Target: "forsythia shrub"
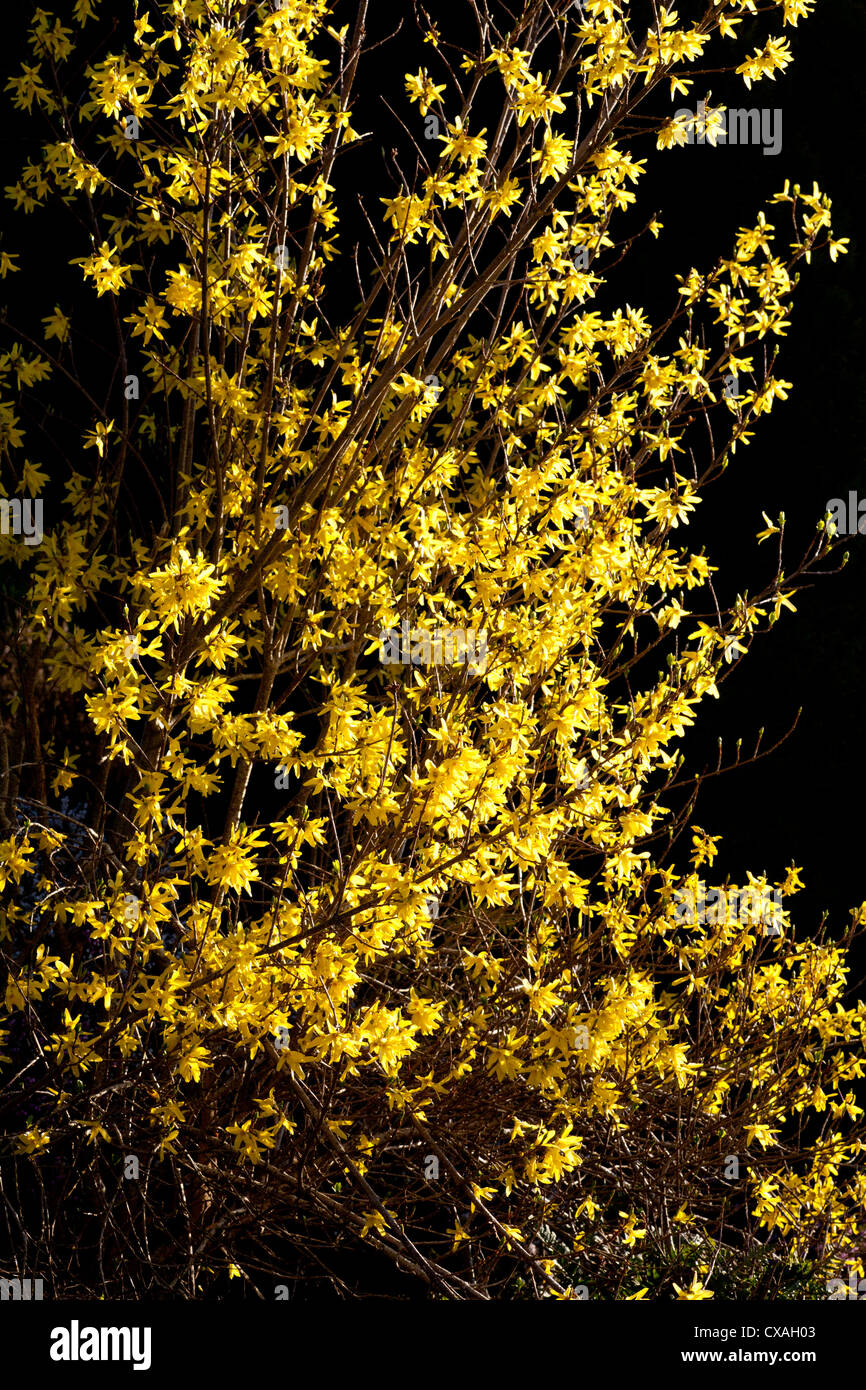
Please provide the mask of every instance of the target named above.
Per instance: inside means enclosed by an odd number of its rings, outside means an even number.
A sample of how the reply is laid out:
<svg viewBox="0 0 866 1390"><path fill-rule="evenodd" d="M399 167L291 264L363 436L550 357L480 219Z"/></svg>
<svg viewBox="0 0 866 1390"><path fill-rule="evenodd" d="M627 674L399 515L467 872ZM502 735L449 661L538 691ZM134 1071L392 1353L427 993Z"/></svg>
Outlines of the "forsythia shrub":
<svg viewBox="0 0 866 1390"><path fill-rule="evenodd" d="M400 119L440 133L419 150L417 176L374 188L360 257L342 235L341 171L371 157L351 114L366 68L366 0L346 17L326 0L118 3L78 0L64 21L37 9L29 32L32 58L8 84L16 107L45 122L45 142L6 194L23 212L68 219L78 292L41 322L11 323L0 363L0 444L6 497L44 500L43 538L4 531L0 877L6 1270L50 1276L54 1296L221 1296L229 1280L349 1294L380 1285L431 1297L712 1297L715 1271L760 1252L776 1291L789 1267L835 1272L859 1256L866 1181L857 1172L865 1006L847 1000L848 950L866 906L841 938L794 914L800 868L734 885L745 912L682 913L711 880L719 839L693 823L696 781L683 771L682 739L737 657L776 620L834 539L825 521L804 559L785 571L781 520L760 533L779 547L764 587L717 609L707 555L689 550L687 527L706 483L740 459L758 421L788 389L773 367L801 262L838 251L826 195L787 184L713 265L684 274L658 327L636 306L602 308L616 290L617 232L648 161L633 154L635 105L688 92L704 65L733 67L749 85L788 66L788 41L773 32L749 49L739 27L797 25L813 0L706 0L690 19L606 0L484 9L459 54L436 29L420 37ZM74 403L44 420L39 452L18 417L50 392ZM653 158L685 139L682 123L649 107ZM25 246L0 258L0 273L38 274Z"/></svg>

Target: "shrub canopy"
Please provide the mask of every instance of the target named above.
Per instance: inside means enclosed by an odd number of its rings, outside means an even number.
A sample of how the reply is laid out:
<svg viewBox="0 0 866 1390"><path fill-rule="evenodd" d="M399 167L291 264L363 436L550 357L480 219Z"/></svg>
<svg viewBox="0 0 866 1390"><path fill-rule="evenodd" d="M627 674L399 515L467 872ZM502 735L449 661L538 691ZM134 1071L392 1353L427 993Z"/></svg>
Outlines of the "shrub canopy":
<svg viewBox="0 0 866 1390"><path fill-rule="evenodd" d="M400 174L380 172L352 106L382 58L367 56L365 0L344 18L324 0L123 5L114 31L94 0L78 0L68 22L39 9L11 100L46 123L46 142L8 193L19 208L69 225L79 286L39 323L23 313L0 360L0 463L7 494L44 500L44 538L0 537L5 573L0 858L4 1070L14 1242L64 1293L209 1295L231 1275L353 1292L390 1265L400 1290L449 1297L708 1297L733 1254L840 1266L855 1255L865 1184L857 1172L864 1007L846 1002L847 951L863 909L841 939L793 914L800 870L713 883L718 839L693 822L699 780L683 768L682 740L739 655L780 616L833 539L823 522L803 559L785 569L782 518L761 530L775 556L757 590L719 608L707 555L687 541L693 509L789 386L774 367L801 263L846 247L831 234L829 198L786 183L755 220L680 276L662 323L617 298L617 264L637 235L662 233L658 216L635 232L636 188L648 163L688 138L674 102L697 101L705 68L733 68L749 87L784 70L792 57L784 32L814 8L810 0L721 0L676 12L604 1L461 7L459 42L422 21L405 84ZM18 412L61 401L37 449ZM25 244L0 269L39 275ZM364 159L370 196L343 193Z"/></svg>

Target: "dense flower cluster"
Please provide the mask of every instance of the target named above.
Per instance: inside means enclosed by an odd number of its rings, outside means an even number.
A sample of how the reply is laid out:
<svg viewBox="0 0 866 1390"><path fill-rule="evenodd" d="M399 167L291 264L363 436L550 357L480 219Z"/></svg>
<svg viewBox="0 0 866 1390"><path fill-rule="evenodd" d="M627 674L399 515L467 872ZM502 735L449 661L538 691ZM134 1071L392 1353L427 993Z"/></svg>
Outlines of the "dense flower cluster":
<svg viewBox="0 0 866 1390"><path fill-rule="evenodd" d="M357 305L330 289L340 253L339 162L357 141L350 108L365 32L334 29L327 0L288 0L275 10L243 0L179 0L135 9L86 70L87 100L74 109L66 80L84 26L102 25L97 0L78 0L71 25L38 10L31 29L33 59L9 85L17 107L41 111L54 133L8 193L20 209L77 209L91 233L72 259L93 299L112 302L124 392L85 407L77 459L33 463L14 396L76 371L72 351L81 311L58 305L43 324L41 350L23 337L0 357L0 448L7 489L55 496L39 547L0 536L0 559L23 574L13 636L35 672L29 695L11 694L3 735L0 941L7 980L1 1024L19 1164L69 1163L128 1227L109 1248L122 1286L143 1289L148 1205L124 1178L124 1155L136 1154L188 1224L165 1284L196 1295L223 1269L281 1268L244 1239L270 1222L301 1259L336 1237L362 1239L439 1294L485 1298L521 1272L538 1297L617 1289L639 1251L653 1250L658 1282L628 1296L709 1297L718 1242L775 1238L789 1255L841 1262L856 1249L866 1184L857 1167L865 1006L846 1003L847 946L794 915L800 870L720 886L757 910L684 921L679 902L704 890L718 840L694 824L678 871L669 852L694 810L678 746L736 657L779 616L830 539L820 527L811 555L786 576L778 524L779 560L763 590L716 610L707 556L689 549L688 525L705 483L731 462L789 385L773 369L800 265L821 249L837 256L826 196L787 185L714 266L684 274L670 320L655 327L639 307L594 308L619 216L633 206L643 167L619 131L641 92L688 93L710 48L724 61L753 0L715 0L692 22L666 9L642 36L614 0L547 6L564 54L558 71L539 71L528 17L449 68L433 30L427 66L406 75L406 119L438 113L442 130L429 172L384 197L379 260ZM379 634L405 625L486 633L486 663L382 664ZM783 70L792 57L785 38L733 63L748 86ZM115 521L135 480L154 516L126 533ZM692 1283L671 1283L683 1241L702 1250ZM811 0L761 5L789 26L812 10ZM692 426L711 416L713 431L698 475ZM88 830L53 813L72 786ZM53 704L78 712L70 734L46 723ZM785 905L770 936L758 909L770 895ZM677 128L658 118L657 150L678 144ZM3 254L0 274L27 269L26 254ZM42 786L15 768L27 759L44 769ZM740 1183L724 1180L728 1156L739 1155Z"/></svg>

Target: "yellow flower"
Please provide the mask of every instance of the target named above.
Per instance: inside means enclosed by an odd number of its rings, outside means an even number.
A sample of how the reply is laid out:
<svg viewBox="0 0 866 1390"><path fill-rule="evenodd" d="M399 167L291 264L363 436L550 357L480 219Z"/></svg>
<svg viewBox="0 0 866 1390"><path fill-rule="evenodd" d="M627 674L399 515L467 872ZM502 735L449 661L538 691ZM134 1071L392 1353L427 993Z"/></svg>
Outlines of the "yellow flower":
<svg viewBox="0 0 866 1390"><path fill-rule="evenodd" d="M407 75L405 80L407 91L411 99L418 103L420 114L426 116L432 104L438 101L446 90L446 85L436 85L429 76L426 69L421 69L416 76Z"/></svg>
<svg viewBox="0 0 866 1390"><path fill-rule="evenodd" d="M692 1284L687 1288L682 1288L674 1282L673 1286L676 1292L678 1300L706 1300L714 1297L713 1292L704 1288L702 1282L698 1280L697 1275L693 1275Z"/></svg>
<svg viewBox="0 0 866 1390"><path fill-rule="evenodd" d="M85 436L84 448L95 447L99 456L105 458L106 450L109 435L114 428L114 421L110 420L106 423L98 421L93 430Z"/></svg>
<svg viewBox="0 0 866 1390"><path fill-rule="evenodd" d="M539 174L541 182L561 176L567 171L571 163L573 142L564 136L555 136L549 130L545 137L542 147L533 154L531 162L539 164Z"/></svg>
<svg viewBox="0 0 866 1390"><path fill-rule="evenodd" d="M41 319L45 326L44 337L47 340L55 336L61 342L68 340L71 320L61 311L59 305L55 305L54 313Z"/></svg>
<svg viewBox="0 0 866 1390"><path fill-rule="evenodd" d="M145 345L149 343L153 337L160 341L164 341L164 334L163 329L167 326L167 322L164 309L153 297L148 295L145 299L142 308L125 317L124 321L133 324L133 336L142 336Z"/></svg>
<svg viewBox="0 0 866 1390"><path fill-rule="evenodd" d="M225 581L216 576L215 566L200 553L192 556L185 547L179 546L168 566L140 577L139 584L149 592L162 626L172 625L176 628L183 613L193 615L208 611L214 600L225 588Z"/></svg>
<svg viewBox="0 0 866 1390"><path fill-rule="evenodd" d="M199 1081L202 1069L214 1065L208 1059L210 1054L206 1048L201 1046L197 1046L181 1058L177 1064L181 1077L185 1080Z"/></svg>
<svg viewBox="0 0 866 1390"><path fill-rule="evenodd" d="M51 1135L36 1126L19 1135L17 1139L17 1148L20 1153L30 1155L41 1152L51 1144Z"/></svg>
<svg viewBox="0 0 866 1390"><path fill-rule="evenodd" d="M363 1226L360 1233L361 1238L365 1238L371 1230L382 1233L386 1230L388 1225L386 1217L383 1212L377 1210L370 1212L363 1213Z"/></svg>
<svg viewBox="0 0 866 1390"><path fill-rule="evenodd" d="M765 1149L774 1142L779 1130L774 1130L768 1125L760 1123L750 1125L746 1126L746 1145L748 1146L755 1140Z"/></svg>
<svg viewBox="0 0 866 1390"><path fill-rule="evenodd" d="M107 241L103 241L98 251L89 257L73 259L72 264L82 265L84 275L93 280L99 297L106 293L115 295L131 280L132 272L143 267L136 264L122 265L115 257L117 253L112 249Z"/></svg>
<svg viewBox="0 0 866 1390"><path fill-rule="evenodd" d="M217 846L209 855L207 867L207 881L226 889L249 894L253 883L261 880L256 860L252 851L265 843L263 837L254 831L236 827L232 832L226 844Z"/></svg>

